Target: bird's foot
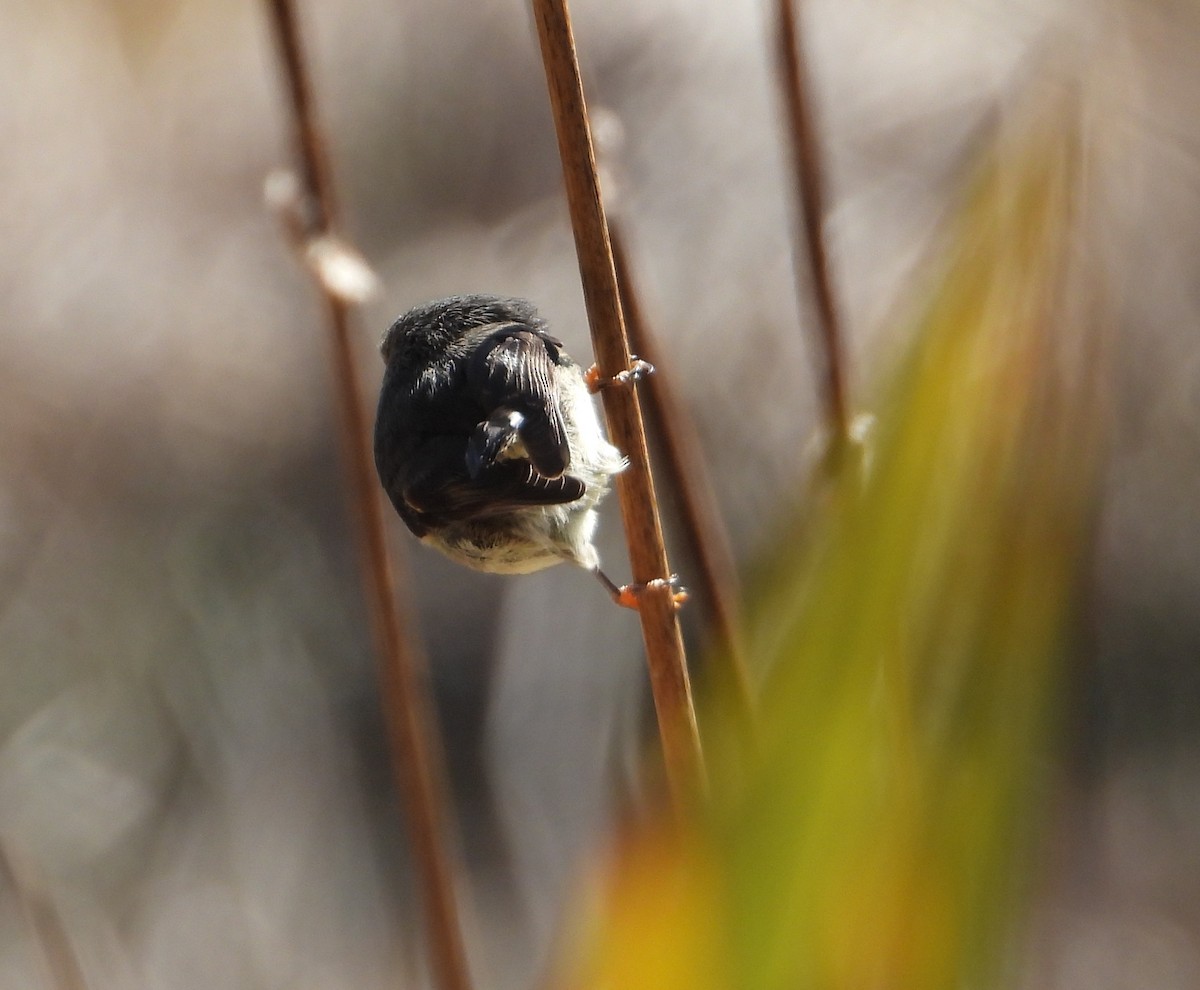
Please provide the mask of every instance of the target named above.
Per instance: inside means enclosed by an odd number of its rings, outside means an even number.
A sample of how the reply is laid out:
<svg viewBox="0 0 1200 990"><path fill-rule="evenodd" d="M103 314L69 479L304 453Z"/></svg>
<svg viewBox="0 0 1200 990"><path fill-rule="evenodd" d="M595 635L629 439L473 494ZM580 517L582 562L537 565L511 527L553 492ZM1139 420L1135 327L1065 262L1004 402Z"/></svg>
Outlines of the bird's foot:
<svg viewBox="0 0 1200 990"><path fill-rule="evenodd" d="M678 575L672 575L668 578L659 578L643 583L634 583L618 586L597 568L594 572L617 605L634 610L640 610L642 596L649 590L665 587L670 589L672 605L677 609L685 603L689 596Z"/></svg>
<svg viewBox="0 0 1200 990"><path fill-rule="evenodd" d="M626 387L641 381L653 373L655 369L650 363L631 355L632 360L629 368L620 372L613 376L605 378L601 377L598 367L593 364L585 373L584 379L589 391L594 394L606 388L615 387Z"/></svg>

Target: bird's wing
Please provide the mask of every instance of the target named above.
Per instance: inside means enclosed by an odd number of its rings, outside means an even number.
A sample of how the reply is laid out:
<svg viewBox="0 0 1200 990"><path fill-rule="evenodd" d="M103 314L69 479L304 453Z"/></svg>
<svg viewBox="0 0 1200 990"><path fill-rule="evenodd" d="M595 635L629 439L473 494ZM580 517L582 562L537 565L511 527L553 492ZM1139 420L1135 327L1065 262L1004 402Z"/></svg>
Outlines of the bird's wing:
<svg viewBox="0 0 1200 990"><path fill-rule="evenodd" d="M578 479L564 474L554 479L541 474L527 461L501 461L489 466L474 478L467 476L463 460L461 439L449 437L435 437L426 442L385 487L396 509L409 527L420 536L429 530L446 523L493 517L519 508L569 503L581 498L587 487Z"/></svg>
<svg viewBox="0 0 1200 990"><path fill-rule="evenodd" d="M469 449L474 462L473 471L486 471L506 445L505 431L517 436L538 473L551 480L563 475L569 465L570 459L566 430L559 404L555 377L559 343L547 335L514 323L485 328L485 337L472 352L466 368L467 387L488 412L488 419L480 425L471 439ZM510 411L519 414L513 418L506 415Z"/></svg>

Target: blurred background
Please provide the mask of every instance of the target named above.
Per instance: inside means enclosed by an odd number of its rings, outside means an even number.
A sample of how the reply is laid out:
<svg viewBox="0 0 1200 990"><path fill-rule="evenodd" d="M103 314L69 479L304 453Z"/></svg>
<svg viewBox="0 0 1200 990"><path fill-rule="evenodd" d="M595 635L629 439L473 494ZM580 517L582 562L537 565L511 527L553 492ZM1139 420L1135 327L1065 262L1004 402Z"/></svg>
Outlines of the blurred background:
<svg viewBox="0 0 1200 990"><path fill-rule="evenodd" d="M0 337L0 830L9 873L0 874L0 989L48 986L17 888L53 904L91 988L417 987L426 981L400 814L391 786L340 461L323 310L261 198L265 173L289 160L288 122L263 5L219 0L0 0L0 219L5 331ZM864 396L901 345L884 331L959 182L980 124L1005 110L1035 63L1083 77L1094 160L1085 202L1105 321L1116 330L1110 449L1086 621L1087 650L1073 681L1063 768L1043 823L1048 863L1024 946L1024 986L1054 990L1194 987L1200 977L1200 137L1200 6L1189 0L813 0L802 5L828 165L830 251L851 340L854 394ZM815 387L792 276L790 188L773 79L767 4L694 0L577 1L572 8L589 97L617 133L611 185L668 367L694 415L739 559L750 568L803 479L797 441L815 428ZM536 39L526 6L516 0L386 3L301 4L349 231L385 283L361 324L362 369L373 392L383 369L374 344L397 313L438 295L477 291L530 296L574 353L588 353L586 327ZM615 610L585 573L565 569L509 580L469 574L416 545L397 522L430 657L461 827L470 950L480 988L528 988L539 976L587 855L629 794L650 721L636 618ZM628 574L614 502L599 546L611 575Z"/></svg>

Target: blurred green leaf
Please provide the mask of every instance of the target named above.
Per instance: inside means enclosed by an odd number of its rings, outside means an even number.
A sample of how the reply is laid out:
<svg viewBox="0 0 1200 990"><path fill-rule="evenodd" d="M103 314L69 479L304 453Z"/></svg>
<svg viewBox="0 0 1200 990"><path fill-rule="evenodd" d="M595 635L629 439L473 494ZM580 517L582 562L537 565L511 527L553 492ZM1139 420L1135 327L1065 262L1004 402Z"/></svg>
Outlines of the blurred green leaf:
<svg viewBox="0 0 1200 990"><path fill-rule="evenodd" d="M909 334L910 350L877 404L878 427L863 460L845 457L816 509L804 512L805 541L781 540L750 610L749 639L764 678L760 732L752 748L739 737L718 698L703 720L713 781L711 803L686 824L633 837L621 847L573 986L628 988L949 988L986 986L995 978L1019 900L1029 882L1026 869L1090 519L1097 439L1094 380L1080 363L1091 339L1068 305L1078 179L1077 108L1066 98L1027 116L1018 131L995 138L948 232L934 288Z"/></svg>

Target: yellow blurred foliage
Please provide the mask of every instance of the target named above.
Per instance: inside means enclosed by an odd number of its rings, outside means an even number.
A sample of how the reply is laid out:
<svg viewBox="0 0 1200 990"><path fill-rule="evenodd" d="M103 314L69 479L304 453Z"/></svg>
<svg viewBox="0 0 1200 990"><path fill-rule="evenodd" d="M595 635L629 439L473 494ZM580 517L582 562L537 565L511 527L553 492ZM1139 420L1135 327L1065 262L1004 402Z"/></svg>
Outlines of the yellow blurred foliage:
<svg viewBox="0 0 1200 990"><path fill-rule="evenodd" d="M563 983L572 987L739 990L981 987L997 979L1017 907L1030 883L1028 866L1089 526L1099 436L1094 369L1078 367L1096 340L1072 300L1081 164L1077 100L1060 95L997 129L948 229L905 357L880 393L875 431L866 449L842 458L815 503L798 508L791 538L779 541L747 610L752 660L762 675L760 726L752 744L741 736L719 693L701 713L713 791L682 826L654 826L622 843L588 929L578 967Z"/></svg>

